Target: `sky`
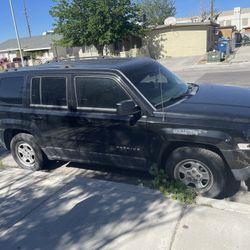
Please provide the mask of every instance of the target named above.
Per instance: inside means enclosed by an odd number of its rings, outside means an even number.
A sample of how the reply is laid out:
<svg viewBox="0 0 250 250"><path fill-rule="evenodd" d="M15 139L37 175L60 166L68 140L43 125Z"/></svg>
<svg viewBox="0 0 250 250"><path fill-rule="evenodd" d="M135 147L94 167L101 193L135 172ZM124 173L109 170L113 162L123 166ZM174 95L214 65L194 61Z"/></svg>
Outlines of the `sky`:
<svg viewBox="0 0 250 250"><path fill-rule="evenodd" d="M54 4L52 0L25 0L28 12L32 35L41 35L45 31L53 29L53 18L48 14L49 10ZM15 38L15 31L13 26L9 4L9 0L0 0L0 14L1 18L0 25L0 42L4 41L11 38ZM183 17L196 15L200 13L201 6L209 6L209 0L175 0L177 11L177 17ZM28 36L28 32L25 20L23 8L23 0L12 0L18 26L20 37L24 37ZM215 0L215 8L220 11L225 10L230 10L235 7L250 8L250 0Z"/></svg>

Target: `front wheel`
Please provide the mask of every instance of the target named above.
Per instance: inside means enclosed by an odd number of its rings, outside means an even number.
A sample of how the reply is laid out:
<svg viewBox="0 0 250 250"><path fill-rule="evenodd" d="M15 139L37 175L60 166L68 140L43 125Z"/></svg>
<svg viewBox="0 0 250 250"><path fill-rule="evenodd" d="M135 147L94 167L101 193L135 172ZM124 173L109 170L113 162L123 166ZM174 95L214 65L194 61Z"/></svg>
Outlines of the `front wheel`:
<svg viewBox="0 0 250 250"><path fill-rule="evenodd" d="M216 153L212 151L202 148L190 147L181 147L173 151L171 155L168 159L166 163L166 171L170 178L181 181L187 186L192 187L200 194L206 197L214 198L219 196L224 190L226 183L227 175L227 171L223 159Z"/></svg>
<svg viewBox="0 0 250 250"><path fill-rule="evenodd" d="M13 138L10 145L12 155L14 159L21 168L35 171L38 170L42 169L43 166L45 161L45 158L40 148L36 143L34 138L31 134L20 133L13 137Z"/></svg>

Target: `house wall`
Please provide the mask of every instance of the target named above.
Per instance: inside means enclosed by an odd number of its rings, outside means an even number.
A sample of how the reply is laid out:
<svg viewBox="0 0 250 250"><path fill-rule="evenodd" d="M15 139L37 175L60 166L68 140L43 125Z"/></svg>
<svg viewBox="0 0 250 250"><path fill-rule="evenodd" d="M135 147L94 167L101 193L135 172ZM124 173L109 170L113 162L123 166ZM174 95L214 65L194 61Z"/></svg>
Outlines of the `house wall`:
<svg viewBox="0 0 250 250"><path fill-rule="evenodd" d="M214 36L213 29L205 26L198 26L193 27L179 27L169 28L167 27L163 29L155 30L150 31L147 36L142 42L147 45L149 50L150 56L154 58L178 57L193 56L204 55L213 44L214 42Z"/></svg>
<svg viewBox="0 0 250 250"><path fill-rule="evenodd" d="M13 58L17 57L17 53L15 52L3 52L5 53L0 53L0 59L3 58L1 59L5 58L9 59L8 60L12 62L13 60Z"/></svg>

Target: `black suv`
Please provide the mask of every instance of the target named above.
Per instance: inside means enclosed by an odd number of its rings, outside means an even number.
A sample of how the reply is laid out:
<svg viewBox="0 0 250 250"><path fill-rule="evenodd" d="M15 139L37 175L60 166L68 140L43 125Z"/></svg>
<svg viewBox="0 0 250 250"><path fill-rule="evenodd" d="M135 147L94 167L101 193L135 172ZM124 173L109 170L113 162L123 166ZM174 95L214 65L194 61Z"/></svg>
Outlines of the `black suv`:
<svg viewBox="0 0 250 250"><path fill-rule="evenodd" d="M46 159L107 164L122 167L148 170L151 165L155 164L159 167L164 168L171 178L178 179L187 185L193 187L205 196L216 197L222 192L226 185L227 176L233 175L238 180L247 179L250 175L250 90L245 88L213 85L198 85L185 83L157 62L150 59L93 59L71 62L55 62L35 67L25 68L11 72L0 73L0 141L5 148L10 149L14 158L22 168L37 170L43 167Z"/></svg>

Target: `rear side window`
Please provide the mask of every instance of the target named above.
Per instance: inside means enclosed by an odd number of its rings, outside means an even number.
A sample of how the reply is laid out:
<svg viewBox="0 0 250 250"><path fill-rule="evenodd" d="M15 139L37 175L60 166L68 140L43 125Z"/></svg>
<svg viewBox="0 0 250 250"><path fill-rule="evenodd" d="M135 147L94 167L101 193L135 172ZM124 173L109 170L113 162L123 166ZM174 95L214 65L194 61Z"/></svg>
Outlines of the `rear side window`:
<svg viewBox="0 0 250 250"><path fill-rule="evenodd" d="M23 92L24 78L22 77L8 77L4 78L0 78L0 101L1 103L10 104L22 104L22 96Z"/></svg>
<svg viewBox="0 0 250 250"><path fill-rule="evenodd" d="M32 78L31 85L31 104L39 105L58 106L67 106L67 102L66 83L66 78L64 77L34 77L36 78Z"/></svg>
<svg viewBox="0 0 250 250"><path fill-rule="evenodd" d="M114 109L116 108L116 104L122 101L130 99L126 93L117 83L117 82L112 79L106 78L84 77L76 77L75 80L76 93L78 106L79 107L95 108Z"/></svg>

